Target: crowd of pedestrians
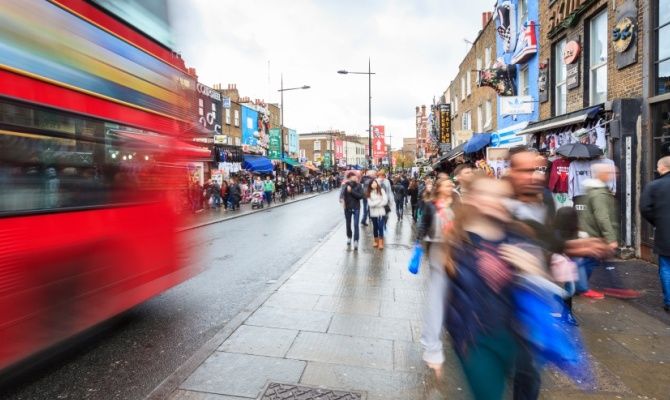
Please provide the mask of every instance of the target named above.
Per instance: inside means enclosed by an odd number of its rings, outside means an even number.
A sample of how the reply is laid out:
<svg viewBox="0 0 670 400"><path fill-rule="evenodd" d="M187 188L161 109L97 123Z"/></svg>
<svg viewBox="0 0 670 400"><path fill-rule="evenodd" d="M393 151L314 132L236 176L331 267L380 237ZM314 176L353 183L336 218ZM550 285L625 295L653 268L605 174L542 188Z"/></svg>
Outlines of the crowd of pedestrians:
<svg viewBox="0 0 670 400"><path fill-rule="evenodd" d="M450 175L443 173L419 178L401 174L388 179L385 171L349 172L340 193L347 229L347 245L358 251L361 226L372 224L373 249L384 249L384 235L390 214L394 211L400 224L409 210L416 225L415 259L425 253L429 275L421 338L424 349L423 360L440 377L445 359L442 334L447 332L475 399L502 399L509 381L514 399L538 399L541 386L541 372L546 363L552 362L579 385L588 381L591 367L581 345L578 317L572 311L573 296L581 296L596 300L608 296L624 299L640 297L640 292L623 286L611 261L620 247L617 205L610 188L617 172L612 164L598 163L593 164L582 206L556 208L552 195L547 189L547 160L533 149L521 147L510 150L508 171L498 178L488 176L467 163L457 166ZM644 189L640 204L642 216L654 226L664 309L670 313L670 156L658 161L659 178ZM601 289L592 288L591 277L596 270L603 279ZM534 334L543 328L543 335Z"/></svg>

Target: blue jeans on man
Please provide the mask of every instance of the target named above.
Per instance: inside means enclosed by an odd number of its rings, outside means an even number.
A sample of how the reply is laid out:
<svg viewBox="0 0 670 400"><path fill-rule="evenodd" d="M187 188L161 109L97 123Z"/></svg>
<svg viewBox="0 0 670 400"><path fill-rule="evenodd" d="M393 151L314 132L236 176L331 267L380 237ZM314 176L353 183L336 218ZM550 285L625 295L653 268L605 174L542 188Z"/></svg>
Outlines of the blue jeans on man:
<svg viewBox="0 0 670 400"><path fill-rule="evenodd" d="M270 206L272 201L273 192L271 191L265 191L264 194L264 196L268 206Z"/></svg>
<svg viewBox="0 0 670 400"><path fill-rule="evenodd" d="M359 239L359 225L360 209L356 208L345 208L346 231L347 237L350 241L352 238L352 216L353 218L353 240L358 243Z"/></svg>
<svg viewBox="0 0 670 400"><path fill-rule="evenodd" d="M670 256L659 255L659 275L662 287L663 294L664 298L664 305L670 308Z"/></svg>

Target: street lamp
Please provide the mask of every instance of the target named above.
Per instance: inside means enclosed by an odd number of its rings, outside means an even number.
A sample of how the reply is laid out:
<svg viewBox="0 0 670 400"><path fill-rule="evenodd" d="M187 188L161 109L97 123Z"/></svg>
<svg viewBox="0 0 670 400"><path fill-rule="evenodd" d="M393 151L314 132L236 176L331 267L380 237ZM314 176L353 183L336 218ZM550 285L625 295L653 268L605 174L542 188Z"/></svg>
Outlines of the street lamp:
<svg viewBox="0 0 670 400"><path fill-rule="evenodd" d="M357 74L368 75L369 85L369 100L368 109L369 113L368 134L368 166L372 166L372 133L371 110L371 98L372 100L371 91L371 76L376 73L371 72L371 62L369 57L368 68L368 72L355 72L344 70L338 70L337 73L345 75L350 74Z"/></svg>
<svg viewBox="0 0 670 400"><path fill-rule="evenodd" d="M283 74L281 74L280 85L280 89L277 91L281 93L280 108L280 113L281 117L280 128L280 160L283 161L284 149L283 137L284 119L283 120L284 114L284 93L285 91L310 89L312 87L305 85L298 87L288 88L284 88L283 83Z"/></svg>

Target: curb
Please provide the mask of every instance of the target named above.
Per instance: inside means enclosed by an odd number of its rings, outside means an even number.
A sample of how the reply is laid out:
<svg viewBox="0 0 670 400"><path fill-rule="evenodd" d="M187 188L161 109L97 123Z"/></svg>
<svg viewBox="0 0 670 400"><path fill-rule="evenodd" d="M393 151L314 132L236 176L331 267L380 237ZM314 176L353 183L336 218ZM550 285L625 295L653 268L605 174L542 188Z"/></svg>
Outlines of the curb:
<svg viewBox="0 0 670 400"><path fill-rule="evenodd" d="M239 218L260 212L272 210L272 209L293 204L299 202L313 198L325 193L316 193L318 194L313 194L293 200L289 202L281 203L277 203L273 206L269 208L265 207L260 209L251 210L251 211L240 214L233 215L221 218L215 220L192 225L184 227L177 229L177 232L182 232L195 229L206 226L230 220Z"/></svg>
<svg viewBox="0 0 670 400"><path fill-rule="evenodd" d="M344 223L340 222L328 233L310 250L293 265L273 284L266 289L255 299L245 307L226 324L210 339L203 345L185 362L181 365L146 396L144 400L165 400L174 392L178 389L180 384L186 380L210 355L214 353L229 336L240 326L275 292L294 274L313 257L316 252L329 240L330 240Z"/></svg>

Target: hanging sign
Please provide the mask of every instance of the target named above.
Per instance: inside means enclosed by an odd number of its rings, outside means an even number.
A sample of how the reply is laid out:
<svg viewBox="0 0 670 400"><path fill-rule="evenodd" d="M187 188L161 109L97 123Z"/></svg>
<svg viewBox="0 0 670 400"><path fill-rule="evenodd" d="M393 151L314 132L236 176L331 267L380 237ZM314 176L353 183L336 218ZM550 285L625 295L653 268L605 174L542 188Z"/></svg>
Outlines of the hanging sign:
<svg viewBox="0 0 670 400"><path fill-rule="evenodd" d="M501 115L506 116L512 115L533 114L533 98L530 96L514 96L510 97L499 97L500 107L500 111Z"/></svg>
<svg viewBox="0 0 670 400"><path fill-rule="evenodd" d="M562 55L564 63L566 64L566 83L567 89L573 89L580 86L580 65L578 61L581 51L581 47L578 40L571 40L566 45Z"/></svg>
<svg viewBox="0 0 670 400"><path fill-rule="evenodd" d="M451 124L451 104L439 104L439 142L443 144L448 143L450 144L452 139L451 138L452 133Z"/></svg>

